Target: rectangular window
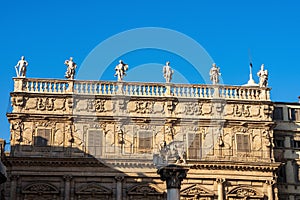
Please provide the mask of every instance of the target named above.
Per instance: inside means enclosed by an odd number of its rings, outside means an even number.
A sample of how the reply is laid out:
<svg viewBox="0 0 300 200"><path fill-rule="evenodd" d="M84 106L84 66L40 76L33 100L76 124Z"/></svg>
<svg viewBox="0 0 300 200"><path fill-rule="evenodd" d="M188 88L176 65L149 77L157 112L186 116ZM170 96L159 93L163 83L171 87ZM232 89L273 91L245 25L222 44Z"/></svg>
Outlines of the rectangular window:
<svg viewBox="0 0 300 200"><path fill-rule="evenodd" d="M274 111L273 112L273 119L276 120L283 120L283 108L281 107L275 107Z"/></svg>
<svg viewBox="0 0 300 200"><path fill-rule="evenodd" d="M248 133L247 135L242 134L238 134L236 135L237 147L237 151L240 152L250 152L250 144L249 137Z"/></svg>
<svg viewBox="0 0 300 200"><path fill-rule="evenodd" d="M275 144L275 147L279 148L283 148L284 146L284 138L275 138L275 142L274 140Z"/></svg>
<svg viewBox="0 0 300 200"><path fill-rule="evenodd" d="M288 116L289 120L294 121L299 121L300 119L300 110L296 108L289 108L288 111Z"/></svg>
<svg viewBox="0 0 300 200"><path fill-rule="evenodd" d="M289 120L294 121L296 120L296 109L294 108L289 108L288 111L289 117L288 115Z"/></svg>
<svg viewBox="0 0 300 200"><path fill-rule="evenodd" d="M201 138L199 134L191 133L189 133L188 136L188 142L189 140L188 149L188 158L191 159L200 159L201 157Z"/></svg>
<svg viewBox="0 0 300 200"><path fill-rule="evenodd" d="M36 134L34 138L34 145L37 146L49 146L51 143L51 129L47 128L39 128L36 130Z"/></svg>
<svg viewBox="0 0 300 200"><path fill-rule="evenodd" d="M300 141L296 140L294 140L293 143L293 147L299 149L300 147Z"/></svg>
<svg viewBox="0 0 300 200"><path fill-rule="evenodd" d="M101 156L102 150L101 152L102 144L101 146L102 138L102 131L100 130L88 130L87 135L87 149L89 154L95 157L100 156Z"/></svg>
<svg viewBox="0 0 300 200"><path fill-rule="evenodd" d="M278 182L283 183L287 182L286 181L286 173L285 166L281 166L278 172Z"/></svg>
<svg viewBox="0 0 300 200"><path fill-rule="evenodd" d="M139 131L138 138L138 148L139 152L147 153L151 153L152 151L152 139L153 141L152 131Z"/></svg>

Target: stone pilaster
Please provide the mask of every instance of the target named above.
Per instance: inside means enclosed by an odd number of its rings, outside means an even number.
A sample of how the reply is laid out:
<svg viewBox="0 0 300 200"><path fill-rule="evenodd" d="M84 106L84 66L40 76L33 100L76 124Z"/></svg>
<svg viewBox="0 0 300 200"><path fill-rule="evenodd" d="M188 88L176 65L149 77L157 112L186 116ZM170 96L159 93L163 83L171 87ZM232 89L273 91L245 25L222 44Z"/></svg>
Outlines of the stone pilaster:
<svg viewBox="0 0 300 200"><path fill-rule="evenodd" d="M157 172L159 175L160 173L161 180L166 181L167 187L167 200L179 200L180 198L180 193L181 183L184 178L186 178L188 169L186 169L180 166L172 164L165 167L160 168Z"/></svg>
<svg viewBox="0 0 300 200"><path fill-rule="evenodd" d="M64 177L63 177L65 181L65 191L64 200L70 200L70 191L71 187L70 189L70 184L72 177L71 175L64 175Z"/></svg>
<svg viewBox="0 0 300 200"><path fill-rule="evenodd" d="M268 200L274 200L273 186L275 183L275 181L273 180L268 180L266 181L267 187Z"/></svg>
<svg viewBox="0 0 300 200"><path fill-rule="evenodd" d="M16 198L17 196L16 197L17 193L17 182L19 178L19 175L11 175L10 178L11 183L10 186L10 199L18 199Z"/></svg>
<svg viewBox="0 0 300 200"><path fill-rule="evenodd" d="M224 189L223 185L225 181L225 179L223 178L218 178L216 179L218 191L218 200L224 200Z"/></svg>
<svg viewBox="0 0 300 200"><path fill-rule="evenodd" d="M116 200L122 200L122 182L124 179L124 177L122 176L117 176L115 177L116 181Z"/></svg>

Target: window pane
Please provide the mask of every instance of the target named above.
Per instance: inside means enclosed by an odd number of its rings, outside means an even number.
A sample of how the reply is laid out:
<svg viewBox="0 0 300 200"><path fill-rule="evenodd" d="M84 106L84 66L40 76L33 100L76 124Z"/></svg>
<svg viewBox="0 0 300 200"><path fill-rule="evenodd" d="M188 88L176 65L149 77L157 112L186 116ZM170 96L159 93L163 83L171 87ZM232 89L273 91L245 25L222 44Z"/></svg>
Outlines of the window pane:
<svg viewBox="0 0 300 200"><path fill-rule="evenodd" d="M36 135L34 139L34 145L37 146L46 146L50 145L51 133L51 129L48 129L38 128L36 132Z"/></svg>
<svg viewBox="0 0 300 200"><path fill-rule="evenodd" d="M275 107L273 114L273 116L274 120L283 120L283 108L281 107Z"/></svg>

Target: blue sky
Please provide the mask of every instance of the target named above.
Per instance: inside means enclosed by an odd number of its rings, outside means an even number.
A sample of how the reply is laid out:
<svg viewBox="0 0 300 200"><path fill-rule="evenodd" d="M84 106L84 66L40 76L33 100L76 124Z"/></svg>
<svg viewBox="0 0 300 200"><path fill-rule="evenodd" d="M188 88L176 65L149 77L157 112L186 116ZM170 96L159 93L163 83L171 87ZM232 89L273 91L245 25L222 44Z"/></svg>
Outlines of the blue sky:
<svg viewBox="0 0 300 200"><path fill-rule="evenodd" d="M295 102L300 94L299 87L300 28L300 2L296 0L281 1L277 0L269 1L260 1L256 0L248 1L173 1L166 0L138 1L103 1L93 0L81 1L77 0L69 1L39 1L30 0L26 1L1 1L0 6L0 59L1 92L0 123L1 128L0 137L9 140L9 126L5 115L9 108L9 94L13 88L13 83L12 79L15 75L14 66L23 54L29 63L27 77L52 78L63 78L66 68L63 63L68 57L73 56L79 67L92 50L101 42L119 33L136 28L149 27L158 27L173 30L186 35L199 43L216 63L221 67L222 77L224 84L241 85L247 82L249 67L249 49L250 49L253 65L254 77L257 82L256 72L260 69L260 64L264 63L269 72L269 85L272 89L271 94L272 101L282 101ZM169 52L152 49L147 49L142 51L134 51L116 58L108 68L112 70L118 59L122 58L131 66L144 66L149 67L151 63L159 63L163 64L168 60L187 79L194 76L194 72L189 70L187 61ZM108 71L100 78L104 80L115 80L113 73ZM153 74L158 78L152 81L163 81L158 71L153 70ZM197 82L197 78L190 82ZM203 80L199 79L199 83L203 83Z"/></svg>

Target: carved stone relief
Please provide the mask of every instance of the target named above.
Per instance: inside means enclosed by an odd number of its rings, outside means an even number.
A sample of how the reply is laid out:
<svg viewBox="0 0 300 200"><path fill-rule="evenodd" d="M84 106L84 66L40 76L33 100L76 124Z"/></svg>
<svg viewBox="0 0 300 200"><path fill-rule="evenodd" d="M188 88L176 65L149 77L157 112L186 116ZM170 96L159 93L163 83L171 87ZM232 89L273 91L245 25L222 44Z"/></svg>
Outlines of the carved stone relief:
<svg viewBox="0 0 300 200"><path fill-rule="evenodd" d="M128 112L132 113L133 112L143 114L152 114L154 110L154 102L152 101L136 101L132 102L132 101L128 103Z"/></svg>

